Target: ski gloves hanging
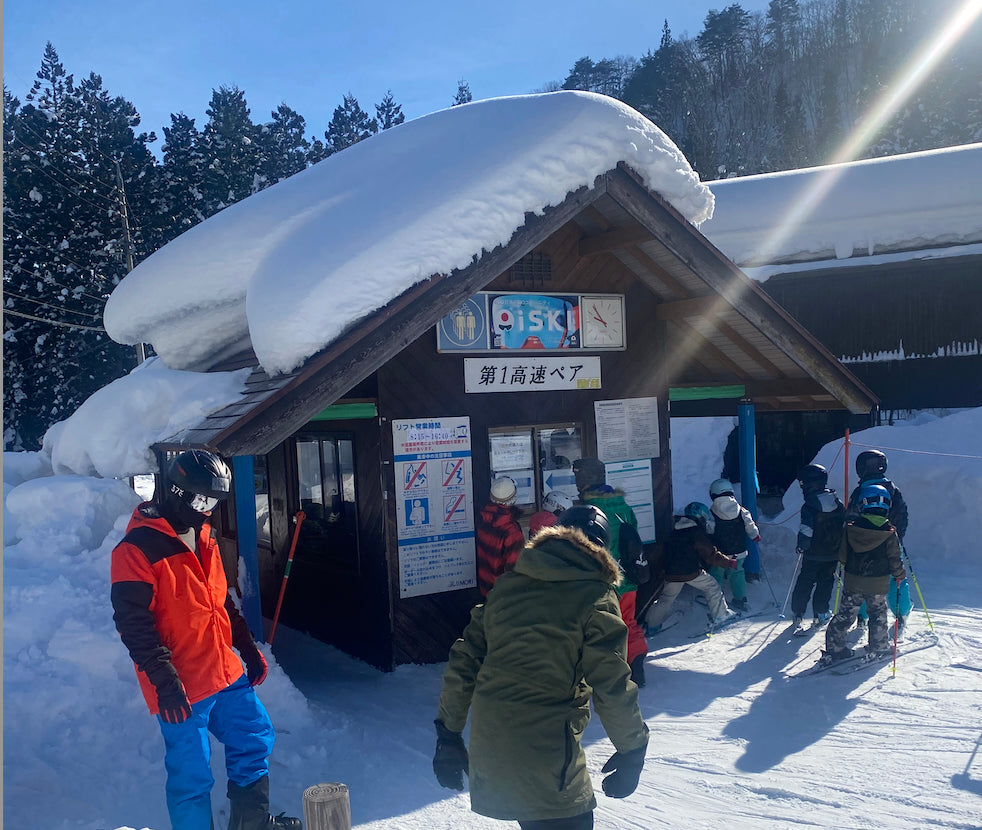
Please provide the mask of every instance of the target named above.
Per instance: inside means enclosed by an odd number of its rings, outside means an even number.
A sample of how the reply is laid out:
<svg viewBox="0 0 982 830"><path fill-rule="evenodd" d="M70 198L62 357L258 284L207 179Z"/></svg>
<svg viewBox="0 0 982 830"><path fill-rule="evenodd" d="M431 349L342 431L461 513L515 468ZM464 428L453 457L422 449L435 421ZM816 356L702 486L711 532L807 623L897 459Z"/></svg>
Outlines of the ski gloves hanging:
<svg viewBox="0 0 982 830"><path fill-rule="evenodd" d="M601 770L602 773L611 773L602 780L602 787L605 794L610 797L617 798L624 798L634 793L638 785L644 762L647 745L625 753L617 752L605 763Z"/></svg>
<svg viewBox="0 0 982 830"><path fill-rule="evenodd" d="M437 736L436 748L432 763L434 772L441 786L458 791L463 791L463 774L469 774L468 754L460 732L454 732L448 729L441 720L434 720Z"/></svg>

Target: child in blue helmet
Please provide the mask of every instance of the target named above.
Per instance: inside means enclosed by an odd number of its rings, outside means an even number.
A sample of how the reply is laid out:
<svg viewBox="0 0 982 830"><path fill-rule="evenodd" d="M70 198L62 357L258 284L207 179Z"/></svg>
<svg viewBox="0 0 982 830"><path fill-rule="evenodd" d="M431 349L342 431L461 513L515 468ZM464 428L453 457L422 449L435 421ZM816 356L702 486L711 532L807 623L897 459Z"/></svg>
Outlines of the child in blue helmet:
<svg viewBox="0 0 982 830"><path fill-rule="evenodd" d="M698 502L692 502L685 507L681 514L675 517L674 531L665 543L663 563L665 578L663 587L656 603L651 607L646 616L647 634L655 634L660 630L662 622L666 619L678 595L687 584L702 594L706 599L711 621L715 623L722 622L736 615L728 607L718 582L706 571L714 566L733 571L737 566L736 558L724 556L715 548L706 532L707 523L711 520L708 506Z"/></svg>
<svg viewBox="0 0 982 830"><path fill-rule="evenodd" d="M875 659L889 653L889 635L887 623L887 593L891 577L901 582L906 576L902 562L899 537L888 518L891 501L889 492L883 486L867 484L861 487L858 499L860 514L858 518L847 522L840 547L839 560L844 565L843 594L839 609L826 630L826 650L820 662L831 663L852 656L852 650L845 645L846 634L854 623L861 606L865 604L869 613L869 634L866 656Z"/></svg>
<svg viewBox="0 0 982 830"><path fill-rule="evenodd" d="M856 458L855 467L859 482L851 495L846 515L847 520L859 516L859 500L862 487L866 484L874 484L885 488L890 496L891 504L888 518L896 531L902 546L908 523L908 508L899 487L885 475L888 463L885 454L877 450L869 450L861 453ZM892 581L887 596L888 608L894 613L898 627L898 637L903 635L913 605L910 595L909 583L906 579L898 583ZM857 624L861 627L866 625L868 616L866 608L862 607L859 612Z"/></svg>

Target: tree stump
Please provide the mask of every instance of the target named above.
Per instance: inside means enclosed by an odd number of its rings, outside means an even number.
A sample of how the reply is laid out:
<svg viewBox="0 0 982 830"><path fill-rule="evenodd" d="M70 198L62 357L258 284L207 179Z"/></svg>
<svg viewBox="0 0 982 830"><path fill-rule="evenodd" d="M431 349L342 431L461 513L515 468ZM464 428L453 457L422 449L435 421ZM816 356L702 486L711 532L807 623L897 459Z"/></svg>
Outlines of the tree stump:
<svg viewBox="0 0 982 830"><path fill-rule="evenodd" d="M304 825L307 830L351 830L351 818L348 788L342 783L322 783L308 788L303 792Z"/></svg>

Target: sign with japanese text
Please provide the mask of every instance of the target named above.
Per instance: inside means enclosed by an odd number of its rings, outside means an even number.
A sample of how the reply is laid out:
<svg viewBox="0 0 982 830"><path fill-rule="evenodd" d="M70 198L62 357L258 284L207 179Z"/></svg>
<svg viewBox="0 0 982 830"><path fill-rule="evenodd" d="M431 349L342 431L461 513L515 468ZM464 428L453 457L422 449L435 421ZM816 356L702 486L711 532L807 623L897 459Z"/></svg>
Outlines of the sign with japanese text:
<svg viewBox="0 0 982 830"><path fill-rule="evenodd" d="M626 347L623 297L619 295L599 294L595 295L500 292L479 292L446 315L437 326L437 351L442 352L467 352L533 350L556 351L583 350L620 350Z"/></svg>
<svg viewBox="0 0 982 830"><path fill-rule="evenodd" d="M600 357L577 356L555 357L544 356L464 358L465 393L540 391L601 389L601 372Z"/></svg>
<svg viewBox="0 0 982 830"><path fill-rule="evenodd" d="M598 456L607 462L643 458L657 458L660 454L657 397L645 397L618 400L598 401L594 402Z"/></svg>
<svg viewBox="0 0 982 830"><path fill-rule="evenodd" d="M392 424L396 491L400 592L402 598L472 587L476 584L476 553L474 530L473 487L471 473L471 438L469 417L394 420Z"/></svg>

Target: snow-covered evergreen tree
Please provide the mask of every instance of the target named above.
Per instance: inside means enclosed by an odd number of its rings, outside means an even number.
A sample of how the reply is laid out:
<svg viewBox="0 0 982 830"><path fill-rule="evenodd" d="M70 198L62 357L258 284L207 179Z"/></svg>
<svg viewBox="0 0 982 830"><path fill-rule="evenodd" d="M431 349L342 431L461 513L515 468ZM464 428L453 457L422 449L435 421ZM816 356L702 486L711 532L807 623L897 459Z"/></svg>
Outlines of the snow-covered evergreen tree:
<svg viewBox="0 0 982 830"><path fill-rule="evenodd" d="M335 109L325 136L328 155L336 153L378 132L378 123L367 114L360 106L353 94L349 93L343 96L342 104Z"/></svg>
<svg viewBox="0 0 982 830"><path fill-rule="evenodd" d="M198 143L203 165L203 213L207 216L262 189L260 170L260 150L257 139L257 130L251 119L244 92L237 87L223 86L213 92L207 112L208 120L201 132Z"/></svg>

